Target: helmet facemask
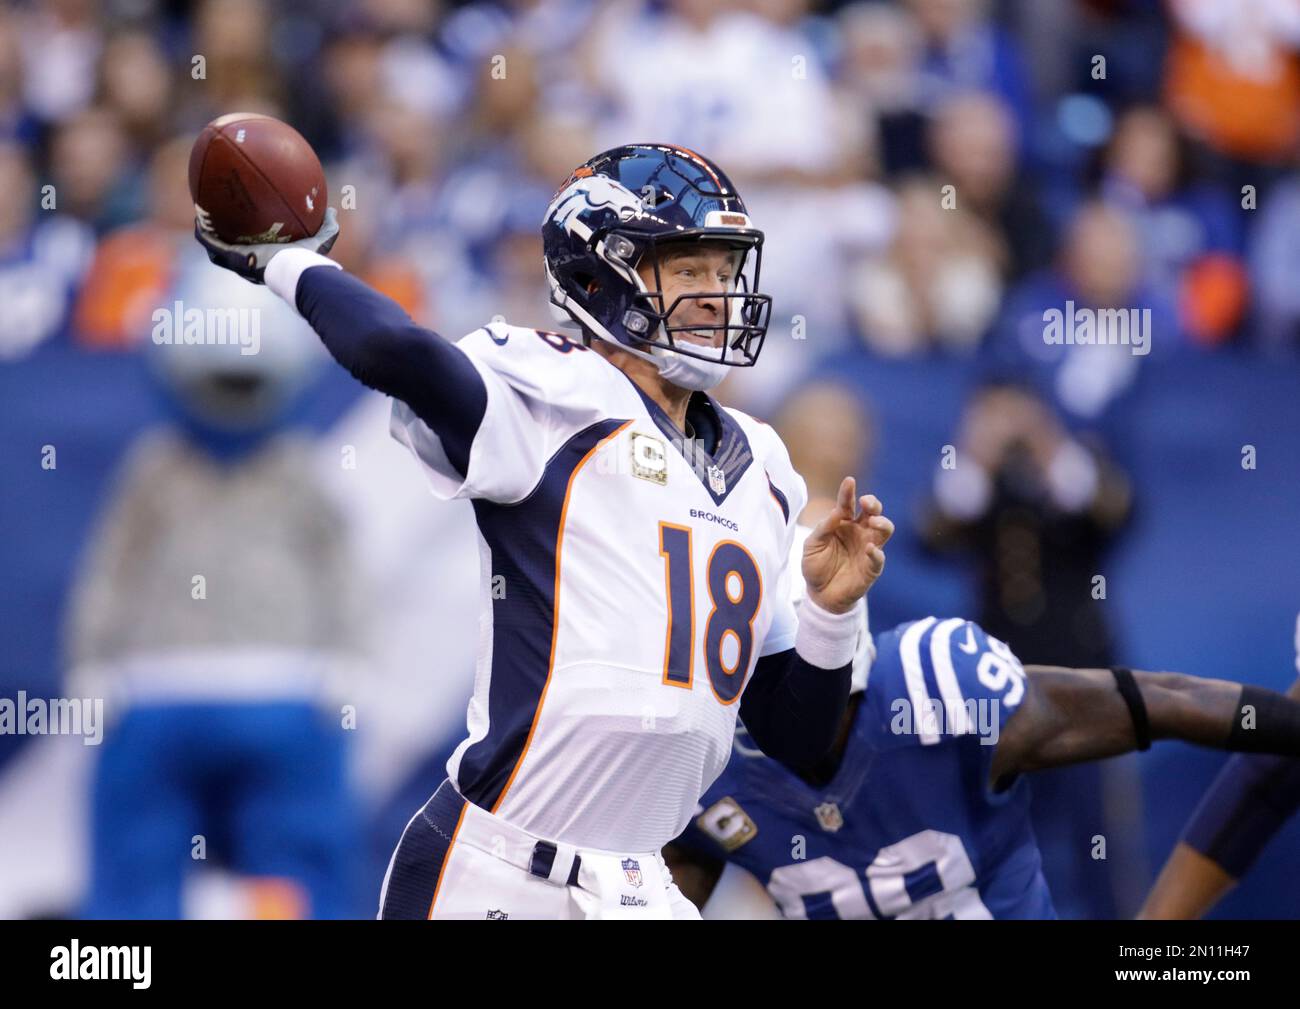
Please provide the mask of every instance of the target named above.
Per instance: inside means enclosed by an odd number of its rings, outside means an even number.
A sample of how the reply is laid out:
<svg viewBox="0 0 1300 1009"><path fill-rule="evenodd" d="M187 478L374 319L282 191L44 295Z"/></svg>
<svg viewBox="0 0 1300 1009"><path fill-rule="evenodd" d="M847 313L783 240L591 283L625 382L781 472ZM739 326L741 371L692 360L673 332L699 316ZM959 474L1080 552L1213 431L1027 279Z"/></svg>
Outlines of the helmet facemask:
<svg viewBox="0 0 1300 1009"><path fill-rule="evenodd" d="M771 297L758 292L762 253L762 234L754 231L744 232L722 229L699 229L688 235L657 236L612 229L593 243L607 263L637 289L619 322L641 351L656 359L665 352L728 367L748 367L756 363L770 322ZM715 290L693 291L669 296L665 289L665 265L697 247L715 248L720 245L733 251L731 274L723 286ZM714 322L683 321L682 310L692 301L722 302L721 316ZM648 262L652 266L653 280L648 284L635 265ZM709 337L708 344L690 337Z"/></svg>

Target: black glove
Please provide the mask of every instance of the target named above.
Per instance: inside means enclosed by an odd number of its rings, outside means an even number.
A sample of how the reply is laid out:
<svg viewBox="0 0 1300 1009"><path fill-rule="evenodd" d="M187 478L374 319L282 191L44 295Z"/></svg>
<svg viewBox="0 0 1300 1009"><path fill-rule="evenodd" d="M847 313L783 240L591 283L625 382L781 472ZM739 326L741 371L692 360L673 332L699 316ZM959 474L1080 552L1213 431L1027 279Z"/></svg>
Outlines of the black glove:
<svg viewBox="0 0 1300 1009"><path fill-rule="evenodd" d="M234 272L252 282L262 285L265 268L275 254L286 249L305 249L325 255L331 249L339 234L337 214L333 207L328 207L320 229L316 234L293 242L237 245L224 242L211 230L205 228L202 217L196 219L195 237L205 249L211 262Z"/></svg>

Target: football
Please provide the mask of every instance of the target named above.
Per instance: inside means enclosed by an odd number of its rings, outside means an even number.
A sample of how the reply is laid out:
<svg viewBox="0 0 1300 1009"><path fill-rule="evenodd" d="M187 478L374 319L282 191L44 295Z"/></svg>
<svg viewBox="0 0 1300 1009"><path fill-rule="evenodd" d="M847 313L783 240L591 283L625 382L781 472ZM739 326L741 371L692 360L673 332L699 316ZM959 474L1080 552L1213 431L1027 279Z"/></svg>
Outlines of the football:
<svg viewBox="0 0 1300 1009"><path fill-rule="evenodd" d="M232 113L217 118L205 126L192 147L188 170L190 192L199 218L224 241L236 244L256 244L294 241L315 234L321 226L327 203L327 188L321 164L308 142L288 124L269 116L252 113Z"/></svg>

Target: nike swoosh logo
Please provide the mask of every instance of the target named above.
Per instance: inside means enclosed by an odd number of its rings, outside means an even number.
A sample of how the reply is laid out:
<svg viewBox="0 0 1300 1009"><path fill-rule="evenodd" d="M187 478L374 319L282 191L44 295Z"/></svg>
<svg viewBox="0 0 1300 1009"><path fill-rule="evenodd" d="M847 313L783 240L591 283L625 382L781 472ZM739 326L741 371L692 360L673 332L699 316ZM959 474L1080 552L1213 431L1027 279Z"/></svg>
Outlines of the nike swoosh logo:
<svg viewBox="0 0 1300 1009"><path fill-rule="evenodd" d="M971 655L975 654L978 649L970 623L966 624L966 641L957 646L964 652Z"/></svg>

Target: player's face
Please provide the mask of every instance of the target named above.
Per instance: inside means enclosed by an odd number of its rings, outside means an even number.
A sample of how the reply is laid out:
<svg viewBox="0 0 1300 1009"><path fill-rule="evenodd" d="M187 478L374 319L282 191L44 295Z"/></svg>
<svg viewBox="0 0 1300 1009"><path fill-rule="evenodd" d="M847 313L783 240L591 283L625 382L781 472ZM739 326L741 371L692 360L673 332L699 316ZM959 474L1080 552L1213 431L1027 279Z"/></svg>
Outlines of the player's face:
<svg viewBox="0 0 1300 1009"><path fill-rule="evenodd" d="M727 299L720 297L688 297L671 307L683 295L718 294L735 290L737 273L743 254L725 246L702 244L660 253L657 282L653 260L640 263L637 269L646 287L653 291L658 283L663 296L663 307L673 309L667 321L669 325L692 327L672 334L675 339L707 346L720 347L724 338L728 310Z"/></svg>

